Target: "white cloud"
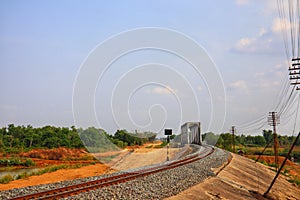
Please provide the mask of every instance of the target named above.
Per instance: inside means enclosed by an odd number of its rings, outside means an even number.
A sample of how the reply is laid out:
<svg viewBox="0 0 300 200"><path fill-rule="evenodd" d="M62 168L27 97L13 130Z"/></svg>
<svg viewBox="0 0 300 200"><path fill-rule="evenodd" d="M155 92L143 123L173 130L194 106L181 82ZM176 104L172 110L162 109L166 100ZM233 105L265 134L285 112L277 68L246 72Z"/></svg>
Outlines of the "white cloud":
<svg viewBox="0 0 300 200"><path fill-rule="evenodd" d="M204 89L200 86L198 86L197 90L198 88L198 92L199 90L200 92Z"/></svg>
<svg viewBox="0 0 300 200"><path fill-rule="evenodd" d="M261 28L258 35L260 37L264 36L267 32L268 31L264 28Z"/></svg>
<svg viewBox="0 0 300 200"><path fill-rule="evenodd" d="M268 54L277 53L277 51L279 51L277 47L279 39L278 35L273 34L273 32L269 30L269 31L265 28L261 28L256 35L252 37L248 37L240 38L236 43L233 48L233 51L237 53L258 54Z"/></svg>
<svg viewBox="0 0 300 200"><path fill-rule="evenodd" d="M245 81L243 80L239 80L230 84L230 87L236 89L246 89L247 87L247 85Z"/></svg>
<svg viewBox="0 0 300 200"><path fill-rule="evenodd" d="M259 109L258 108L254 106L249 106L251 107L246 107L245 109L248 113L253 114L258 114L259 113Z"/></svg>
<svg viewBox="0 0 300 200"><path fill-rule="evenodd" d="M264 3L264 7L262 9L262 14L269 15L278 15L278 10L277 3L273 0L270 0L266 1L259 1L259 3Z"/></svg>
<svg viewBox="0 0 300 200"><path fill-rule="evenodd" d="M16 111L17 110L17 106L13 105L0 105L0 110L5 111Z"/></svg>
<svg viewBox="0 0 300 200"><path fill-rule="evenodd" d="M263 77L265 74L264 72L258 72L256 73L255 73L254 77L257 78Z"/></svg>
<svg viewBox="0 0 300 200"><path fill-rule="evenodd" d="M251 47L251 45L255 42L255 38L241 38L237 43L235 47L236 47L237 50L243 50L243 49Z"/></svg>
<svg viewBox="0 0 300 200"><path fill-rule="evenodd" d="M281 33L283 31L289 31L291 29L291 25L288 19L276 18L273 21L273 23L271 29L274 33Z"/></svg>
<svg viewBox="0 0 300 200"><path fill-rule="evenodd" d="M236 0L236 4L239 5L247 5L249 2L249 0Z"/></svg>
<svg viewBox="0 0 300 200"><path fill-rule="evenodd" d="M172 94L177 93L177 90L175 89L173 89L169 86L165 86L167 87L155 87L152 91L152 93L157 94Z"/></svg>
<svg viewBox="0 0 300 200"><path fill-rule="evenodd" d="M255 90L256 90L260 88L264 88L268 89L280 86L281 83L284 78L287 75L286 64L284 68L284 63L286 62L282 62L265 68L265 71L256 72L252 81Z"/></svg>

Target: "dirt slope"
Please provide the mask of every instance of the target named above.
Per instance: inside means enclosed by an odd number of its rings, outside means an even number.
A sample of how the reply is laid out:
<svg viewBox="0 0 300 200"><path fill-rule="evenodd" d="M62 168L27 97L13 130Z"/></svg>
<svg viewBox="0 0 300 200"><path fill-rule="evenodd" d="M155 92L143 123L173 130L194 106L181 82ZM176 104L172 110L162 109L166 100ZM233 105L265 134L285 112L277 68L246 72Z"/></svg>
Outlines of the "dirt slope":
<svg viewBox="0 0 300 200"><path fill-rule="evenodd" d="M112 166L113 169L117 171L125 170L129 169L138 168L144 166L161 163L166 161L167 157L167 152L166 148L153 149L149 149L141 148L139 149L135 149L134 153L133 153L129 155L124 159ZM173 148L169 148L169 158L173 158L180 149Z"/></svg>
<svg viewBox="0 0 300 200"><path fill-rule="evenodd" d="M96 165L92 165L83 167L76 169L63 169L53 172L37 176L31 176L25 179L21 179L13 181L7 184L0 184L0 191L2 190L6 190L10 189L23 187L36 185L41 184L46 184L67 180L72 180L78 178L82 178L92 176L100 175L104 173L108 168L106 165L100 164L94 164Z"/></svg>
<svg viewBox="0 0 300 200"><path fill-rule="evenodd" d="M254 163L254 161L234 154L232 161L215 177L210 178L204 182L197 185L173 197L167 198L169 200L177 200L212 199L242 199L240 200L265 199L262 196L267 189L276 173L268 169L268 167L258 163ZM284 200L288 199L295 200L300 199L300 189L288 182L283 177L279 177L273 187L269 194L269 199L280 199ZM252 192L256 192L261 195L258 195Z"/></svg>

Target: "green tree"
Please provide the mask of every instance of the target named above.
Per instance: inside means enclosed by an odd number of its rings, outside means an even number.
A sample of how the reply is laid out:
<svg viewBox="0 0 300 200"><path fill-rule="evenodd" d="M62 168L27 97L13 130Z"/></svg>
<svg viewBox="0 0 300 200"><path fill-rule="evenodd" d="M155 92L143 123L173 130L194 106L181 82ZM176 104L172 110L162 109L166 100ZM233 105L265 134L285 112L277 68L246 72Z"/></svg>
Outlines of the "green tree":
<svg viewBox="0 0 300 200"><path fill-rule="evenodd" d="M266 144L265 138L262 136L261 136L257 135L259 136L254 136L254 144L258 145L259 146L265 146Z"/></svg>
<svg viewBox="0 0 300 200"><path fill-rule="evenodd" d="M220 141L218 142L219 136L215 135L214 133L211 132L206 133L203 135L203 141L205 141L206 143L210 145L215 145L217 142L220 143Z"/></svg>
<svg viewBox="0 0 300 200"><path fill-rule="evenodd" d="M265 142L268 143L270 143L273 137L272 132L271 130L263 130L263 137L265 138Z"/></svg>

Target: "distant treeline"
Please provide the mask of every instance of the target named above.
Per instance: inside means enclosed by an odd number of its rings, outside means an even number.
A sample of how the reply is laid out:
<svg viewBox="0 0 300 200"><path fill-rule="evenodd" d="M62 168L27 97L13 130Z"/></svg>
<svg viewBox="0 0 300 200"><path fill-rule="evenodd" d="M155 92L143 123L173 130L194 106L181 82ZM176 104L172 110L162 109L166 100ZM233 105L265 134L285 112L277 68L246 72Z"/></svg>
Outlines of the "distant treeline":
<svg viewBox="0 0 300 200"><path fill-rule="evenodd" d="M242 134L240 135L235 135L235 144L237 145L241 145L247 147L260 147L265 146L269 142L271 147L272 145L273 139L273 135L271 130L263 130L263 135L258 135L254 136L248 135L247 136ZM215 144L219 147L228 150L232 150L232 134L230 133L223 133L219 135L217 135L211 132L203 134L203 140L205 137L205 141L209 144ZM280 148L281 147L285 147L290 146L293 142L297 136L278 135L278 140ZM300 145L300 140L295 144L298 146Z"/></svg>
<svg viewBox="0 0 300 200"><path fill-rule="evenodd" d="M18 152L35 148L56 148L60 147L75 148L83 148L87 147L91 150L96 152L103 151L116 148L116 147L123 148L134 145L141 145L149 141L154 141L156 137L156 134L150 132L138 133L130 133L125 130L118 130L113 134L108 134L105 130L92 127L85 129L76 129L74 126L70 127L62 127L46 126L39 128L34 128L30 125L26 126L15 126L14 124L10 124L6 127L0 128L0 151L5 152ZM235 135L235 144L247 147L259 147L264 146L274 138L271 130L264 130L262 135L253 136L249 135ZM231 150L232 146L232 134L228 133L223 133L219 135L210 132L202 135L205 140L208 144L212 144L224 149ZM284 147L290 146L294 140L296 136L286 136L278 135L279 146ZM298 141L296 145L300 146L300 141Z"/></svg>
<svg viewBox="0 0 300 200"><path fill-rule="evenodd" d="M122 148L124 148L128 146L138 145L142 145L147 142L152 142L156 139L156 134L150 132L138 133L130 133L125 130L117 130L117 131L114 135L110 135L105 132L104 130L92 127L84 130L82 129L78 129L78 133L84 145L89 151L93 153L117 150L117 147Z"/></svg>
<svg viewBox="0 0 300 200"><path fill-rule="evenodd" d="M148 141L152 141L156 138L156 134L148 132L142 133L130 133L125 130L119 130L113 135L108 134L104 130L91 127L87 129L77 129L73 126L69 128L70 127L62 127L46 126L39 128L34 128L30 125L26 126L16 126L13 124L9 124L8 126L0 129L0 151L5 152L18 152L30 149L37 148L56 148L60 147L75 148L83 148L87 146L98 147L102 147L104 143L113 143L119 147L123 148L127 146L137 145L141 145Z"/></svg>

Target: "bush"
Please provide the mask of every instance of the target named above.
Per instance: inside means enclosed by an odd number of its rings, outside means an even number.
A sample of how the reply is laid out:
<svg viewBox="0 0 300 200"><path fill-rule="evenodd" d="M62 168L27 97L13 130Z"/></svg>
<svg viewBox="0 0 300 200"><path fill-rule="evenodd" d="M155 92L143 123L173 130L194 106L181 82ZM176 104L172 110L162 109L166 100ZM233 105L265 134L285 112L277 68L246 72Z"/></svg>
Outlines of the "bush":
<svg viewBox="0 0 300 200"><path fill-rule="evenodd" d="M267 162L263 160L262 162L261 160L261 163L267 166L268 166L268 163Z"/></svg>
<svg viewBox="0 0 300 200"><path fill-rule="evenodd" d="M31 166L35 166L37 164L31 159L25 159L25 162L24 160L23 165L27 167Z"/></svg>
<svg viewBox="0 0 300 200"><path fill-rule="evenodd" d="M300 178L298 177L294 177L293 179L287 180L291 183L293 183L297 185L298 186L300 186Z"/></svg>
<svg viewBox="0 0 300 200"><path fill-rule="evenodd" d="M25 171L24 173L17 175L15 179L18 180L18 179L22 179L26 178L30 176L30 174L27 174Z"/></svg>
<svg viewBox="0 0 300 200"><path fill-rule="evenodd" d="M11 159L3 158L5 159L0 159L0 166L8 166L6 167L13 166L18 166L22 165L27 167L31 166L35 166L35 164L33 160L29 159L22 160L19 158L9 158Z"/></svg>
<svg viewBox="0 0 300 200"><path fill-rule="evenodd" d="M15 147L10 147L12 148L8 147L7 147L3 150L7 153L12 154L18 154L22 152L23 150L19 148Z"/></svg>
<svg viewBox="0 0 300 200"><path fill-rule="evenodd" d="M13 158L9 159L3 158L5 159L1 159L0 161L0 165L5 166L11 166L20 165L22 164L21 160L17 158Z"/></svg>
<svg viewBox="0 0 300 200"><path fill-rule="evenodd" d="M0 179L0 183L2 184L6 184L9 183L9 182L14 180L14 179L11 175L7 174L9 175L6 175Z"/></svg>

